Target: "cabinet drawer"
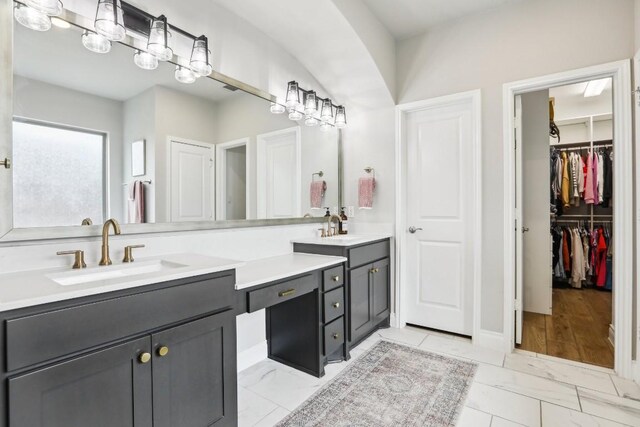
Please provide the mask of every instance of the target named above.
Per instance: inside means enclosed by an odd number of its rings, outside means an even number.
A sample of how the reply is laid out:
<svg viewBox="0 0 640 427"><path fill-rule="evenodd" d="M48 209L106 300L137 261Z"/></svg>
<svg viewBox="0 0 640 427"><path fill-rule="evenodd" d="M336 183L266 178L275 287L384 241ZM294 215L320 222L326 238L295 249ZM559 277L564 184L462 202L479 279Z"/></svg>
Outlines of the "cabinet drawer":
<svg viewBox="0 0 640 427"><path fill-rule="evenodd" d="M344 288L340 287L324 294L324 322L327 323L331 322L334 319L344 314Z"/></svg>
<svg viewBox="0 0 640 427"><path fill-rule="evenodd" d="M6 340L7 370L11 371L53 359L84 351L130 336L184 320L233 306L235 277L232 271L227 275L189 282L183 284L178 281L175 286L148 290L143 292L18 318L6 320Z"/></svg>
<svg viewBox="0 0 640 427"><path fill-rule="evenodd" d="M343 266L342 265L323 271L323 291L326 292L330 290L343 285L344 283L344 275Z"/></svg>
<svg viewBox="0 0 640 427"><path fill-rule="evenodd" d="M310 292L317 288L318 286L314 275L307 275L298 278L274 284L263 288L248 292L248 312L254 312L277 304Z"/></svg>
<svg viewBox="0 0 640 427"><path fill-rule="evenodd" d="M389 240L384 241L354 248L349 250L349 268L352 268L369 263L382 258L389 257L390 252L389 247Z"/></svg>
<svg viewBox="0 0 640 427"><path fill-rule="evenodd" d="M324 355L329 355L336 351L344 342L344 317L341 317L329 324L324 327L324 344L325 350Z"/></svg>

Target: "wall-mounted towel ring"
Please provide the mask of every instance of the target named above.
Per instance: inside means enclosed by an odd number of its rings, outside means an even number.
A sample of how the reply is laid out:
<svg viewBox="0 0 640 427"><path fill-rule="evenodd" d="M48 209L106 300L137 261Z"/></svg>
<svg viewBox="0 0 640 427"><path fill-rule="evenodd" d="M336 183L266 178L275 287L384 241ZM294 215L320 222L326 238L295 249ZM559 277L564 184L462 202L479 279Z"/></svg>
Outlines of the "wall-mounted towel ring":
<svg viewBox="0 0 640 427"><path fill-rule="evenodd" d="M369 174L373 173L373 178L375 178L375 169L371 167L366 167L365 166L364 171Z"/></svg>
<svg viewBox="0 0 640 427"><path fill-rule="evenodd" d="M322 171L318 171L320 172L313 173L312 176L312 181L314 181L316 175L321 178L324 176L324 172Z"/></svg>

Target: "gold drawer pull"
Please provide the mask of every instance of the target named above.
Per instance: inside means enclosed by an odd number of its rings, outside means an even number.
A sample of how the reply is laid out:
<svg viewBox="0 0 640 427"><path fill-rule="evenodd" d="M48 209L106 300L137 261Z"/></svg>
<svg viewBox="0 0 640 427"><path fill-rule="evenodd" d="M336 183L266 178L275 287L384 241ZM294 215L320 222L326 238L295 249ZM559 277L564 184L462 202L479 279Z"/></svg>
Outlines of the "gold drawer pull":
<svg viewBox="0 0 640 427"><path fill-rule="evenodd" d="M340 280L340 276L336 275L337 276L332 276L332 280L335 282L339 282Z"/></svg>
<svg viewBox="0 0 640 427"><path fill-rule="evenodd" d="M151 359L151 354L147 352L144 352L139 355L138 360L140 363L144 364L148 363Z"/></svg>
<svg viewBox="0 0 640 427"><path fill-rule="evenodd" d="M296 290L294 289L290 289L288 290L279 292L278 296L280 297L284 297L289 296L295 294Z"/></svg>
<svg viewBox="0 0 640 427"><path fill-rule="evenodd" d="M379 271L379 269L377 268L371 268L370 271L372 273L378 273Z"/></svg>
<svg viewBox="0 0 640 427"><path fill-rule="evenodd" d="M340 307L340 303L339 302L335 302L331 305L335 308L339 308Z"/></svg>
<svg viewBox="0 0 640 427"><path fill-rule="evenodd" d="M339 333L335 333L334 332L333 337L335 340L339 339L340 335Z"/></svg>
<svg viewBox="0 0 640 427"><path fill-rule="evenodd" d="M158 350L157 352L160 357L162 357L166 356L169 352L169 348L165 346L161 346Z"/></svg>

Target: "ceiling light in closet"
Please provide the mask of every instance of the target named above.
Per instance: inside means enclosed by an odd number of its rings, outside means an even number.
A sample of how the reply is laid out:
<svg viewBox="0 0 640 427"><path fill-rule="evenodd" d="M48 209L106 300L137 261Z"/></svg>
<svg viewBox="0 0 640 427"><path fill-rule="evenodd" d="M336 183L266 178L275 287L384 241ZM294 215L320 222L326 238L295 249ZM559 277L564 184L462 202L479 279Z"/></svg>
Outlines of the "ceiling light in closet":
<svg viewBox="0 0 640 427"><path fill-rule="evenodd" d="M288 85L285 103L287 107L291 109L295 108L299 106L300 102L299 90L298 83L294 81L290 81Z"/></svg>
<svg viewBox="0 0 640 427"><path fill-rule="evenodd" d="M120 0L99 0L94 24L96 32L101 35L112 41L120 41L124 40L126 33L124 22L124 16Z"/></svg>
<svg viewBox="0 0 640 427"><path fill-rule="evenodd" d="M138 50L134 54L134 63L139 67L145 70L153 70L157 68L159 63L157 58L153 55L147 52Z"/></svg>
<svg viewBox="0 0 640 427"><path fill-rule="evenodd" d="M71 26L70 22L69 24L68 22L56 17L52 17L54 18L51 18L51 23L55 26L62 29L69 29Z"/></svg>
<svg viewBox="0 0 640 427"><path fill-rule="evenodd" d="M210 51L208 47L208 40L206 36L202 35L194 40L190 62L190 67L195 73L201 77L205 77L211 74L212 71L212 67L210 63Z"/></svg>
<svg viewBox="0 0 640 427"><path fill-rule="evenodd" d="M283 105L273 102L271 104L270 111L271 113L276 114L281 114L285 112L287 110L286 109Z"/></svg>
<svg viewBox="0 0 640 427"><path fill-rule="evenodd" d="M16 3L14 9L14 18L22 25L33 30L40 31L48 31L51 27L51 20L47 14L23 4Z"/></svg>
<svg viewBox="0 0 640 427"><path fill-rule="evenodd" d="M191 84L195 82L198 76L189 68L177 65L174 75L177 81L187 84Z"/></svg>
<svg viewBox="0 0 640 427"><path fill-rule="evenodd" d="M345 127L346 127L346 114L344 106L339 106L336 108L335 123L336 128L341 129Z"/></svg>
<svg viewBox="0 0 640 427"><path fill-rule="evenodd" d="M162 15L157 18L154 18L151 24L147 47L147 51L155 56L162 61L167 61L173 58L173 52L170 46L170 42L171 34L168 30L167 18L163 15Z"/></svg>
<svg viewBox="0 0 640 427"><path fill-rule="evenodd" d="M584 97L593 97L601 95L608 83L610 79L608 77L603 79L593 80L588 82L584 92Z"/></svg>
<svg viewBox="0 0 640 427"><path fill-rule="evenodd" d="M288 117L290 120L297 121L302 119L303 118L303 114L293 108L291 108L290 110L289 108L289 113Z"/></svg>
<svg viewBox="0 0 640 427"><path fill-rule="evenodd" d="M82 36L82 44L89 50L93 52L102 54L107 53L111 50L111 41L102 35L91 31L85 30Z"/></svg>
<svg viewBox="0 0 640 427"><path fill-rule="evenodd" d="M324 122L328 122L332 121L333 117L333 114L332 103L330 99L324 99L322 102L321 114L320 117Z"/></svg>

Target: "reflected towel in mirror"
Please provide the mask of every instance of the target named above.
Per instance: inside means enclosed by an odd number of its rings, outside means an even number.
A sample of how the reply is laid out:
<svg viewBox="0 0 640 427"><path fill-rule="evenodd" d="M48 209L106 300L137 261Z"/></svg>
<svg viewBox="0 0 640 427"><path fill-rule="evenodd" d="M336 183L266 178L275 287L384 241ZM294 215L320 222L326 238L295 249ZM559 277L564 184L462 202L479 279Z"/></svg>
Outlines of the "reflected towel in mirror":
<svg viewBox="0 0 640 427"><path fill-rule="evenodd" d="M128 223L145 223L145 204L144 185L142 181L136 180L129 184L128 211Z"/></svg>
<svg viewBox="0 0 640 427"><path fill-rule="evenodd" d="M359 179L358 195L359 199L359 209L371 209L373 204L373 195L376 185L375 178L371 177L363 177Z"/></svg>
<svg viewBox="0 0 640 427"><path fill-rule="evenodd" d="M327 187L326 181L322 180L323 181L315 181L311 182L310 187L310 207L314 209L320 209L322 206L322 201L326 191Z"/></svg>

